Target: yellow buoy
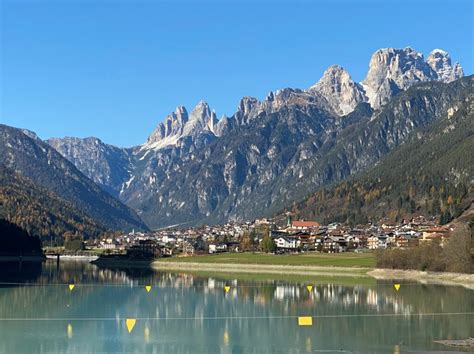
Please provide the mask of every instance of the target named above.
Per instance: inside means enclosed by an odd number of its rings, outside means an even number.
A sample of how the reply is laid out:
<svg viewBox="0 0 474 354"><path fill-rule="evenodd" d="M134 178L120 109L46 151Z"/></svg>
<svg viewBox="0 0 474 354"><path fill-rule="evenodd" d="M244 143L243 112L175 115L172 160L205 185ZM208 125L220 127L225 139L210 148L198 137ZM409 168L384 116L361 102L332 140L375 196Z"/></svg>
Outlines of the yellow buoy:
<svg viewBox="0 0 474 354"><path fill-rule="evenodd" d="M301 326L311 326L312 324L312 317L310 316L302 316L298 317L298 325Z"/></svg>
<svg viewBox="0 0 474 354"><path fill-rule="evenodd" d="M150 292L152 288L152 286L150 285L146 285L145 288L147 292Z"/></svg>
<svg viewBox="0 0 474 354"><path fill-rule="evenodd" d="M394 288L396 289L397 292L400 288L400 284L394 284Z"/></svg>
<svg viewBox="0 0 474 354"><path fill-rule="evenodd" d="M131 332L133 329L136 323L136 319L128 318L126 320L126 326L129 333L131 333Z"/></svg>
<svg viewBox="0 0 474 354"><path fill-rule="evenodd" d="M307 288L308 292L312 292L313 288L313 286L311 285L307 285Z"/></svg>
<svg viewBox="0 0 474 354"><path fill-rule="evenodd" d="M72 291L74 289L75 285L73 284L69 284L69 286L68 286L70 291Z"/></svg>
<svg viewBox="0 0 474 354"><path fill-rule="evenodd" d="M230 290L230 286L225 286L224 289L227 294Z"/></svg>

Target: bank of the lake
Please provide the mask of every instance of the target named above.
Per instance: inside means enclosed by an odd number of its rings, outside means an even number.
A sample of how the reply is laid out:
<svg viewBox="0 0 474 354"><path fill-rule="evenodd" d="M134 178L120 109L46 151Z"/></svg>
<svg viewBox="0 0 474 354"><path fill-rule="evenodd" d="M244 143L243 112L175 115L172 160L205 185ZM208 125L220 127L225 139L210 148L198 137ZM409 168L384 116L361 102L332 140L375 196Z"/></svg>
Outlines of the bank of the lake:
<svg viewBox="0 0 474 354"><path fill-rule="evenodd" d="M193 256L191 257L182 257L162 258L155 261L150 265L157 270L177 270L228 273L265 274L280 274L309 277L318 276L351 277L367 277L366 273L373 268L375 261L374 255L370 253L360 254L355 253L333 254L308 253L285 255L276 255L260 253L225 253L221 254Z"/></svg>
<svg viewBox="0 0 474 354"><path fill-rule="evenodd" d="M151 263L152 268L156 270L205 271L209 272L230 273L265 274L278 274L293 275L316 276L354 277L367 277L367 272L372 268L352 267L318 266L274 265L254 264L209 263L197 262L177 262L157 260Z"/></svg>
<svg viewBox="0 0 474 354"><path fill-rule="evenodd" d="M416 281L422 283L461 286L474 290L474 274L455 273L445 272L431 272L412 270L381 269L380 269L375 269L368 272L367 275L380 280L401 280Z"/></svg>
<svg viewBox="0 0 474 354"><path fill-rule="evenodd" d="M470 289L474 289L474 274L468 274L437 272L426 272L410 270L375 269L375 257L373 253L350 253L330 254L308 253L289 255L274 255L255 253L246 253L236 254L224 253L215 255L204 255L188 257L174 257L158 259L151 263L151 267L156 270L180 271L208 273L247 274L247 276L262 276L273 277L277 276L294 277L300 277L306 279L326 277L341 278L352 278L394 281L413 281L423 283L440 284L444 285L463 286Z"/></svg>

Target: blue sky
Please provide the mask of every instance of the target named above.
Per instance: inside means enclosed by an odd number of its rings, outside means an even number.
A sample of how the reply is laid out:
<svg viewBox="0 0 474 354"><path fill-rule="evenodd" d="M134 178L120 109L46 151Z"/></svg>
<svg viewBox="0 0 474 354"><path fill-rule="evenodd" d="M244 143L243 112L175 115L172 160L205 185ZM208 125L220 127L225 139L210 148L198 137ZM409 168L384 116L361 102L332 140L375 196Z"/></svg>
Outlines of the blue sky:
<svg viewBox="0 0 474 354"><path fill-rule="evenodd" d="M447 49L454 61L460 61L466 74L473 74L473 1L258 1L119 1L107 0L85 1L49 1L1 0L0 103L0 122L33 130L42 138L69 136L96 136L109 143L121 146L132 146L143 142L158 123L178 105L183 104L190 110L201 99L206 100L218 115L233 113L241 97L247 95L263 99L270 90L286 87L306 88L316 82L330 64L339 64L347 69L355 80L363 80L371 54L380 47L413 47L426 55L434 48Z"/></svg>

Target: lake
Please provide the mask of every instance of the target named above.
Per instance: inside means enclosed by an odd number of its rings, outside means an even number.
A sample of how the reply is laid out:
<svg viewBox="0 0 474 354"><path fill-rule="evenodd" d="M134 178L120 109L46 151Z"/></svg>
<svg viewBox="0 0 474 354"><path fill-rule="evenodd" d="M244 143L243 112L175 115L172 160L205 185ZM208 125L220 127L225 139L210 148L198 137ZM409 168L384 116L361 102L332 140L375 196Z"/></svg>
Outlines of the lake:
<svg viewBox="0 0 474 354"><path fill-rule="evenodd" d="M344 284L344 280L322 281L293 282L285 280L238 279L231 275L219 275L159 272L146 269L105 269L83 262L63 261L58 265L53 260L40 264L0 263L0 353L98 353L102 352L163 353L298 353L324 352L363 353L448 352L457 350L432 342L441 339L463 339L474 335L474 291L460 287L403 283L398 291L394 290L393 282L360 281L364 285ZM312 316L311 326L298 326L298 316ZM126 318L137 320L129 332ZM145 285L152 285L150 292L146 290ZM71 291L67 285L73 283L74 287ZM229 292L225 291L224 286L230 286Z"/></svg>

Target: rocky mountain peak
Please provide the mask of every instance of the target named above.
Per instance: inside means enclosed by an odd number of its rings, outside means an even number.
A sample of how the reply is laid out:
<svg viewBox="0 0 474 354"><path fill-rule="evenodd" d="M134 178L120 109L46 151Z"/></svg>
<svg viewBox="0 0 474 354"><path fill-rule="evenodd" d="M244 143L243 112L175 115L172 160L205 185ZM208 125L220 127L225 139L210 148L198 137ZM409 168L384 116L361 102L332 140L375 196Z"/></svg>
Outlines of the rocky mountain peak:
<svg viewBox="0 0 474 354"><path fill-rule="evenodd" d="M27 129L21 129L22 133L31 138L32 139L39 141L41 141L41 140L36 133Z"/></svg>
<svg viewBox="0 0 474 354"><path fill-rule="evenodd" d="M446 52L438 50L431 54L426 63L424 59L423 54L409 47L401 49L391 48L384 48L376 51L373 55L370 61L368 73L362 84L369 102L373 108L378 108L388 102L392 96L402 90L406 90L415 83L422 82L440 80L439 75L449 77L454 76L450 63L449 56ZM458 76L460 73L460 69L456 68Z"/></svg>
<svg viewBox="0 0 474 354"><path fill-rule="evenodd" d="M256 116L260 107L260 102L256 98L248 96L243 96L238 105L237 110L234 116L239 125L247 124L249 120Z"/></svg>
<svg viewBox="0 0 474 354"><path fill-rule="evenodd" d="M231 123L229 117L228 118L225 114L223 115L222 115L215 126L214 134L219 137L223 135L229 131L231 127Z"/></svg>
<svg viewBox="0 0 474 354"><path fill-rule="evenodd" d="M307 90L310 92L317 92L326 98L332 110L339 115L344 115L352 112L357 104L367 100L361 85L353 81L349 73L339 65L331 65L324 73L320 80L314 85Z"/></svg>
<svg viewBox="0 0 474 354"><path fill-rule="evenodd" d="M150 148L160 148L166 146L174 142L174 137L179 136L182 134L185 125L189 119L187 111L184 106L178 106L175 111L168 115L163 122L159 123L155 129L150 136L149 136L145 145Z"/></svg>
<svg viewBox="0 0 474 354"><path fill-rule="evenodd" d="M428 55L427 62L431 69L436 72L438 76L438 80L444 82L448 83L455 80L460 78L464 75L463 70L459 63L456 62L454 66L451 65L451 59L449 53L441 49L435 49Z"/></svg>
<svg viewBox="0 0 474 354"><path fill-rule="evenodd" d="M210 124L208 124L216 119L215 114L213 115L209 106L207 102L201 100L194 108L189 115L189 119L183 129L182 136L197 136L205 130L209 130Z"/></svg>
<svg viewBox="0 0 474 354"><path fill-rule="evenodd" d="M209 117L211 113L210 107L209 107L208 103L202 100L198 102L198 103L193 109L190 114L190 121L195 120L204 119Z"/></svg>
<svg viewBox="0 0 474 354"><path fill-rule="evenodd" d="M241 112L244 114L249 114L254 108L258 106L259 102L256 98L248 96L244 96L240 101L237 110L237 112Z"/></svg>
<svg viewBox="0 0 474 354"><path fill-rule="evenodd" d="M178 106L175 111L167 116L163 122L158 124L156 128L148 138L146 143L140 148L146 150L153 149L158 150L170 145L176 145L179 139L186 136L194 137L205 131L209 131L213 133L218 121L215 112L212 112L207 102L201 100L198 103L189 114L184 106Z"/></svg>

